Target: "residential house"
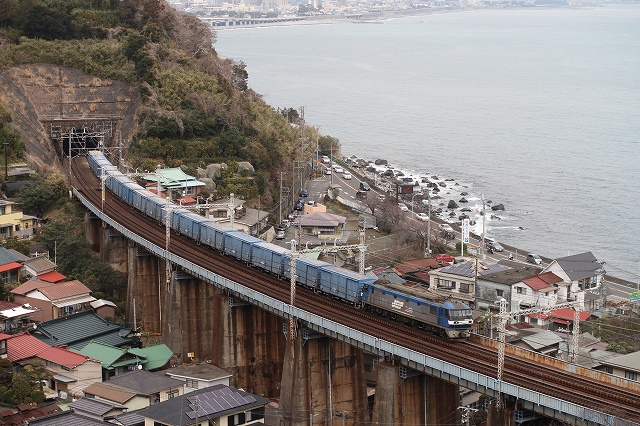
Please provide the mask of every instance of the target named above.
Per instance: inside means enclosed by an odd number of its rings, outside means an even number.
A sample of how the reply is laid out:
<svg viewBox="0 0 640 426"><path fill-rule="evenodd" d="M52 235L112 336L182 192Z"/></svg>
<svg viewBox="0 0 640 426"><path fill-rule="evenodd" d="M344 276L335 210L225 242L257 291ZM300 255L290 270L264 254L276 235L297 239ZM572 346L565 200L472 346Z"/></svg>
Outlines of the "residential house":
<svg viewBox="0 0 640 426"><path fill-rule="evenodd" d="M145 348L136 348L116 347L97 342L91 342L77 352L101 361L103 370L103 380L107 380L111 377L141 368L148 371L157 370L167 365L173 353L165 344L157 345Z"/></svg>
<svg viewBox="0 0 640 426"><path fill-rule="evenodd" d="M544 272L533 277L524 279L520 282L516 283L512 286L510 305L522 308L538 307L543 308L552 308L556 303L557 299L558 283L562 282L562 279L551 272Z"/></svg>
<svg viewBox="0 0 640 426"><path fill-rule="evenodd" d="M98 299L90 303L91 308L101 317L106 319L107 318L115 318L116 304L110 301L102 299Z"/></svg>
<svg viewBox="0 0 640 426"><path fill-rule="evenodd" d="M0 412L0 425L22 425L26 424L30 425L34 424L43 425L43 423L38 423L38 419L50 418L56 413L62 413L62 409L57 404L42 405L20 404L15 412L9 409ZM64 424L64 426L80 426L77 424Z"/></svg>
<svg viewBox="0 0 640 426"><path fill-rule="evenodd" d="M601 365L595 369L601 371L631 380L636 381L640 381L640 351L601 360Z"/></svg>
<svg viewBox="0 0 640 426"><path fill-rule="evenodd" d="M156 169L156 174L145 175L144 179L148 181L147 187L152 188L157 188L159 178L162 192L163 188L170 200L176 200L180 198L189 196L196 197L199 193L202 187L207 185L203 182L199 181L193 176L188 175L180 168Z"/></svg>
<svg viewBox="0 0 640 426"><path fill-rule="evenodd" d="M108 382L95 383L85 388L83 391L85 398L91 398L105 401L121 405L125 407L130 411L141 409L150 405L149 398L148 396L139 394L135 391L111 384Z"/></svg>
<svg viewBox="0 0 640 426"><path fill-rule="evenodd" d="M139 346L139 339L133 335L132 330L106 320L97 315L92 309L84 311L38 324L37 328L33 330L31 334L46 343L51 345L60 346L65 345L70 349L78 351L91 342L98 342L117 347L125 346L132 347Z"/></svg>
<svg viewBox="0 0 640 426"><path fill-rule="evenodd" d="M346 217L326 212L316 212L298 217L301 229L303 235L311 235L323 240L329 240L332 242L336 239L341 240L345 233Z"/></svg>
<svg viewBox="0 0 640 426"><path fill-rule="evenodd" d="M33 419L28 419L28 426L106 426L103 421L90 418L76 414L72 408L71 410L61 411L55 413L47 416Z"/></svg>
<svg viewBox="0 0 640 426"><path fill-rule="evenodd" d="M20 254L13 250L8 250L0 244L0 281L6 285L15 283L19 281L21 277L21 271L23 267L22 262L25 258L28 259L28 257Z"/></svg>
<svg viewBox="0 0 640 426"><path fill-rule="evenodd" d="M31 238L34 233L34 229L39 228L39 219L34 216L26 215L22 212L15 209L15 202L4 200L0 200L0 238L5 239L14 237L21 238Z"/></svg>
<svg viewBox="0 0 640 426"><path fill-rule="evenodd" d="M73 409L74 413L83 417L110 423L117 416L123 414L127 408L121 405L93 398L80 398L69 404L69 408Z"/></svg>
<svg viewBox="0 0 640 426"><path fill-rule="evenodd" d="M495 310L499 309L499 301L504 298L509 306L509 311L515 311L519 309L510 302L518 299L512 295L512 287L526 279L535 277L541 270L534 266L513 262L509 262L509 264L498 264L504 269L498 270L487 270L486 273L479 274L476 279L476 305L479 309L490 310Z"/></svg>
<svg viewBox="0 0 640 426"><path fill-rule="evenodd" d="M127 373L112 377L104 383L113 386L135 392L137 396L142 397L147 400L147 405L152 405L172 399L174 399L184 394L184 382L160 373L154 373L143 370L136 370Z"/></svg>
<svg viewBox="0 0 640 426"><path fill-rule="evenodd" d="M603 267L603 263L597 260L591 252L587 252L579 254L573 255L556 259L549 264L544 270L544 272L552 272L557 276L561 278L562 282L558 284L558 301L585 301L585 295L587 292L592 293L596 292L602 284L605 271ZM600 306L596 306L594 301L594 309Z"/></svg>
<svg viewBox="0 0 640 426"><path fill-rule="evenodd" d="M90 308L89 303L97 299L90 295L91 291L83 284L77 280L64 282L52 283L35 279L31 279L18 287L10 291L12 292L15 302L23 304L27 303L33 306L42 309L32 316L33 321L47 321L85 310Z"/></svg>
<svg viewBox="0 0 640 426"><path fill-rule="evenodd" d="M486 265L477 261L467 261L433 270L429 273L430 279L430 289L435 290L468 304L473 308L477 306L476 295L477 281L480 275L491 274L505 269L504 266L496 264Z"/></svg>
<svg viewBox="0 0 640 426"><path fill-rule="evenodd" d="M393 270L400 276L407 280L412 281L420 282L428 284L430 283L430 271L441 268L439 262L434 258L422 258L418 259L414 259L406 261L400 264L394 265Z"/></svg>
<svg viewBox="0 0 640 426"><path fill-rule="evenodd" d="M26 332L7 337L3 339L6 343L6 358L12 362L25 365L36 359L44 360L48 370L53 374L52 382L48 385L57 392L64 392L74 397L74 390L79 390L93 383L101 381L101 362L91 358L60 347L52 347Z"/></svg>
<svg viewBox="0 0 640 426"><path fill-rule="evenodd" d="M0 332L23 330L29 327L32 327L33 322L30 316L40 309L27 304L21 304L16 302L0 301Z"/></svg>
<svg viewBox="0 0 640 426"><path fill-rule="evenodd" d="M586 311L575 311L574 309L568 308L562 308L549 311L550 312L527 314L526 316L531 324L535 324L540 327L556 331L570 332L573 328L573 324L576 317L576 312L578 313L578 320L581 322L592 319L592 314Z"/></svg>
<svg viewBox="0 0 640 426"><path fill-rule="evenodd" d="M25 275L33 278L56 270L56 264L51 261L46 254L41 254L27 259L22 262L24 267L24 271Z"/></svg>
<svg viewBox="0 0 640 426"><path fill-rule="evenodd" d="M235 198L231 198L212 201L212 204L218 205L218 207L211 207L206 213L207 217L221 223L230 224L231 220L230 207L233 203L234 209L234 214L233 218L234 222L233 228L254 236L260 236L262 230L266 228L268 223L269 212L244 206L245 200Z"/></svg>
<svg viewBox="0 0 640 426"><path fill-rule="evenodd" d="M245 392L241 390L222 385L218 385L197 390L186 395L153 405L136 413L145 417L145 425L161 424L167 426L201 426L213 424L221 426L232 425L239 426L251 424L264 424L265 408L269 401L265 398Z"/></svg>
<svg viewBox="0 0 640 426"><path fill-rule="evenodd" d="M229 381L232 375L224 370L210 363L202 363L200 364L179 366L171 368L163 372L168 376L185 382L185 394L197 390L219 385L229 386Z"/></svg>

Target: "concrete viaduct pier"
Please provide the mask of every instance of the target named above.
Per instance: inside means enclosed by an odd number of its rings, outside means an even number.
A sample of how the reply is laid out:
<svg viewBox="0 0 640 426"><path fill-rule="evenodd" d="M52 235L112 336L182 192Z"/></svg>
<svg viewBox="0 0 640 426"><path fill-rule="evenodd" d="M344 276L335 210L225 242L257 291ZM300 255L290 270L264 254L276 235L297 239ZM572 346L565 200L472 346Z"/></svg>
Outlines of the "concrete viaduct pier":
<svg viewBox="0 0 640 426"><path fill-rule="evenodd" d="M167 284L164 261L112 228L103 226L102 221L89 212L85 217L86 235L93 247L99 249L101 259L127 274L127 318L137 329L157 333L175 354L172 363L211 362L232 373L231 385L279 401L276 424L284 426L305 425L422 424L440 424L444 421L460 420L458 386L422 373L403 377L400 366L389 362L375 363L376 394L372 408L367 394L367 378L364 351L347 343L307 329L300 329L294 341L287 340L286 331L288 320L230 295L227 291L179 270L173 271Z"/></svg>

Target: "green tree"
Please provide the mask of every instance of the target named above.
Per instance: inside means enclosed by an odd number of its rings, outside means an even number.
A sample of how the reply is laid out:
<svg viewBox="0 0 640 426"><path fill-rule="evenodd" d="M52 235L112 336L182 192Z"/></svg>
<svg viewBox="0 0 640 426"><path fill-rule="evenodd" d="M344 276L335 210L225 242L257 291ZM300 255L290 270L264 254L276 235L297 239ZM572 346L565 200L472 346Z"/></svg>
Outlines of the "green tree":
<svg viewBox="0 0 640 426"><path fill-rule="evenodd" d="M0 358L0 386L8 387L11 383L13 374L13 366L11 362L5 358ZM0 393L1 395L1 390Z"/></svg>
<svg viewBox="0 0 640 426"><path fill-rule="evenodd" d="M63 176L56 174L52 174L44 181L33 183L22 188L20 192L20 202L22 203L24 211L39 217L43 217L45 213L63 199L67 192L67 186Z"/></svg>
<svg viewBox="0 0 640 426"><path fill-rule="evenodd" d="M30 248L30 244L29 240L19 239L16 237L10 237L6 239L3 245L6 248L15 250L27 256L29 256L31 252Z"/></svg>

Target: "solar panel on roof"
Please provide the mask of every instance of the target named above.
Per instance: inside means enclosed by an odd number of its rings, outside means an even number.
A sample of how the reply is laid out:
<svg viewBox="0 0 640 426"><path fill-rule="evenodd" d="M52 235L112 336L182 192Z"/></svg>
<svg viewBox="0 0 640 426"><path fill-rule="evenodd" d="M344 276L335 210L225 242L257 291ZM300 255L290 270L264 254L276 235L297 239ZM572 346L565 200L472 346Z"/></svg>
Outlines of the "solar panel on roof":
<svg viewBox="0 0 640 426"><path fill-rule="evenodd" d="M225 387L214 391L207 392L191 397L186 397L189 402L189 407L193 410L186 413L189 418L194 419L199 416L206 416L255 402L256 398L252 395L243 396L238 392Z"/></svg>

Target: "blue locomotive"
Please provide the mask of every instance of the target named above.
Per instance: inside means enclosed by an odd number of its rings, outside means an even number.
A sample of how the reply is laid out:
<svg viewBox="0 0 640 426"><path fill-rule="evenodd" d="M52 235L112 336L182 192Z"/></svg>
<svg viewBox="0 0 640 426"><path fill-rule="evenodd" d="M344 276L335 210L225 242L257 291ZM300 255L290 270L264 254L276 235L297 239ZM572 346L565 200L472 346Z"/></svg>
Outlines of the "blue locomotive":
<svg viewBox="0 0 640 426"><path fill-rule="evenodd" d="M384 286L373 278L321 261L298 255L296 259L296 282L315 291L393 319L399 319L415 327L427 329L450 338L463 338L469 336L473 322L470 308L461 302L431 300L401 289ZM170 214L170 222L172 230L227 255L288 281L291 277L291 254L289 250L264 241L180 207L141 186L118 171L101 151L90 151L87 156L90 168L97 177L104 179L106 188L133 208L163 224L166 219L166 214Z"/></svg>

